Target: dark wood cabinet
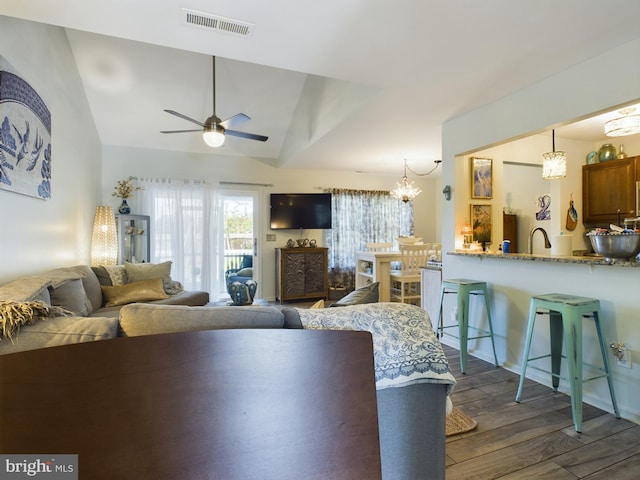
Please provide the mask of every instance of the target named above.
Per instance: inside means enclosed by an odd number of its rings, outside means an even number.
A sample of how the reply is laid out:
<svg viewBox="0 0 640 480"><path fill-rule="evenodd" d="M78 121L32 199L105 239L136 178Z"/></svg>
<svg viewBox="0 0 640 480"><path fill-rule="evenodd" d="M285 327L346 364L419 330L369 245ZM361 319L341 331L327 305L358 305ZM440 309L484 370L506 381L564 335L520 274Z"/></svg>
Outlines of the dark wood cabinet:
<svg viewBox="0 0 640 480"><path fill-rule="evenodd" d="M503 214L503 240L510 240L510 253L518 253L517 230L517 216L514 214Z"/></svg>
<svg viewBox="0 0 640 480"><path fill-rule="evenodd" d="M302 299L327 298L328 294L328 248L313 248L302 247L298 248L276 248L276 298L281 303L286 300Z"/></svg>
<svg viewBox="0 0 640 480"><path fill-rule="evenodd" d="M583 197L583 223L588 226L607 226L611 223L618 224L618 218L622 219L637 216L638 188L637 183L640 179L640 157L629 157L624 159L615 160L589 165L583 165L582 169Z"/></svg>

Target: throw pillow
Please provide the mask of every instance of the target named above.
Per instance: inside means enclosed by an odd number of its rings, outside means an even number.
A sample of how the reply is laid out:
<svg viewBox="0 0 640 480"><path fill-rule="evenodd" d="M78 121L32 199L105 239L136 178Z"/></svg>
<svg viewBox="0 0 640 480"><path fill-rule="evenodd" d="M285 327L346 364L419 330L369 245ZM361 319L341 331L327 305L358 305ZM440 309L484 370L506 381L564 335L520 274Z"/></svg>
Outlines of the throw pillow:
<svg viewBox="0 0 640 480"><path fill-rule="evenodd" d="M107 272L109 277L111 281L111 286L120 286L125 284L130 281L128 277L127 271L123 265L116 265L114 266L106 266L104 267Z"/></svg>
<svg viewBox="0 0 640 480"><path fill-rule="evenodd" d="M91 268L94 273L98 279L100 285L113 286L110 276L105 266L92 266Z"/></svg>
<svg viewBox="0 0 640 480"><path fill-rule="evenodd" d="M145 263L131 263L125 262L125 267L128 276L129 282L134 282L156 278L162 278L164 287L165 293L170 294L173 289L171 275L170 277L172 264L171 260L157 264Z"/></svg>
<svg viewBox="0 0 640 480"><path fill-rule="evenodd" d="M164 292L162 278L153 279L130 283L120 286L101 286L102 291L106 301L105 307L124 305L129 303L142 302L165 299L169 296Z"/></svg>
<svg viewBox="0 0 640 480"><path fill-rule="evenodd" d="M331 305L331 307L338 307L352 305L371 303L375 303L379 301L379 282L373 282L350 293Z"/></svg>
<svg viewBox="0 0 640 480"><path fill-rule="evenodd" d="M69 313L71 313L75 316L87 316L92 310L91 305L83 286L81 279L74 279L66 282L56 288L50 287L50 298L52 306L57 306Z"/></svg>
<svg viewBox="0 0 640 480"><path fill-rule="evenodd" d="M159 264L143 263L133 263L125 262L125 268L130 282L135 282L157 278L162 278L170 276L172 261L167 261Z"/></svg>
<svg viewBox="0 0 640 480"><path fill-rule="evenodd" d="M308 308L313 309L320 309L324 308L324 300L320 300L318 301L310 307Z"/></svg>

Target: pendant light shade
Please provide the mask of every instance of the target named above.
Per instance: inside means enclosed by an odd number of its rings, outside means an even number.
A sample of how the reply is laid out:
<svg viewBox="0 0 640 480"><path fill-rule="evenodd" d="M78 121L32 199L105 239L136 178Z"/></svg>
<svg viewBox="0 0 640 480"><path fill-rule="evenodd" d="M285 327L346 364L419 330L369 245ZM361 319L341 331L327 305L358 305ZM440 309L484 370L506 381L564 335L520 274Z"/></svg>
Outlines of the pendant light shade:
<svg viewBox="0 0 640 480"><path fill-rule="evenodd" d="M605 123L604 128L605 134L610 137L626 136L640 133L640 115L631 115L635 110L635 108L627 108L619 111L619 113L624 116L613 119Z"/></svg>
<svg viewBox="0 0 640 480"><path fill-rule="evenodd" d="M91 251L91 266L112 265L116 265L118 253L117 234L114 213L112 207L102 206L98 206L95 213L92 236Z"/></svg>
<svg viewBox="0 0 640 480"><path fill-rule="evenodd" d="M566 155L564 151L555 151L555 130L552 130L552 152L550 152L543 154L543 168L542 175L543 179L548 180L558 179L566 177L567 168L566 163Z"/></svg>

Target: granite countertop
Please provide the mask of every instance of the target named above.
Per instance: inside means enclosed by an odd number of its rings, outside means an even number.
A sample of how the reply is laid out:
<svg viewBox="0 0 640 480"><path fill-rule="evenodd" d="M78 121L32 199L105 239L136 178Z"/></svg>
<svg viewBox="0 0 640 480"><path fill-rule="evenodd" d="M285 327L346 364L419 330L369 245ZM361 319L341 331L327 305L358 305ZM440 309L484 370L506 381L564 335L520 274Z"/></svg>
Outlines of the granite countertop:
<svg viewBox="0 0 640 480"><path fill-rule="evenodd" d="M608 260L601 256L582 255L570 256L552 256L518 253L511 253L507 254L476 251L475 252L457 250L452 252L447 252L447 255L460 256L512 261L534 261L541 262L562 263L595 265L621 267L640 267L640 262L633 260L634 261L616 259Z"/></svg>

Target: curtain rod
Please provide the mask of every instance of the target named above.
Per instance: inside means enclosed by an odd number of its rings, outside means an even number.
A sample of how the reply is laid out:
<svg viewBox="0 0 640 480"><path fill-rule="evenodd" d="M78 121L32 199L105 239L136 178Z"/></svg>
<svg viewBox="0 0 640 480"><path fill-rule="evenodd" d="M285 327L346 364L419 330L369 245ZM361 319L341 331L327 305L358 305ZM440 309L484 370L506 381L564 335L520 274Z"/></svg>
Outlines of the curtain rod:
<svg viewBox="0 0 640 480"><path fill-rule="evenodd" d="M252 186L273 187L273 184L252 183L250 182L236 182L226 181L222 181L218 183L221 185L237 185Z"/></svg>
<svg viewBox="0 0 640 480"><path fill-rule="evenodd" d="M252 186L273 187L273 184L252 183L248 182L240 182L222 181L218 183L221 185L237 185ZM183 182L192 181L206 183L206 180L192 180L184 179ZM155 180L167 181L167 180L171 181L173 179L161 178L156 178ZM136 180L142 180L138 177L133 176L129 179ZM153 179L152 177L148 179ZM149 178L145 177L143 178Z"/></svg>

